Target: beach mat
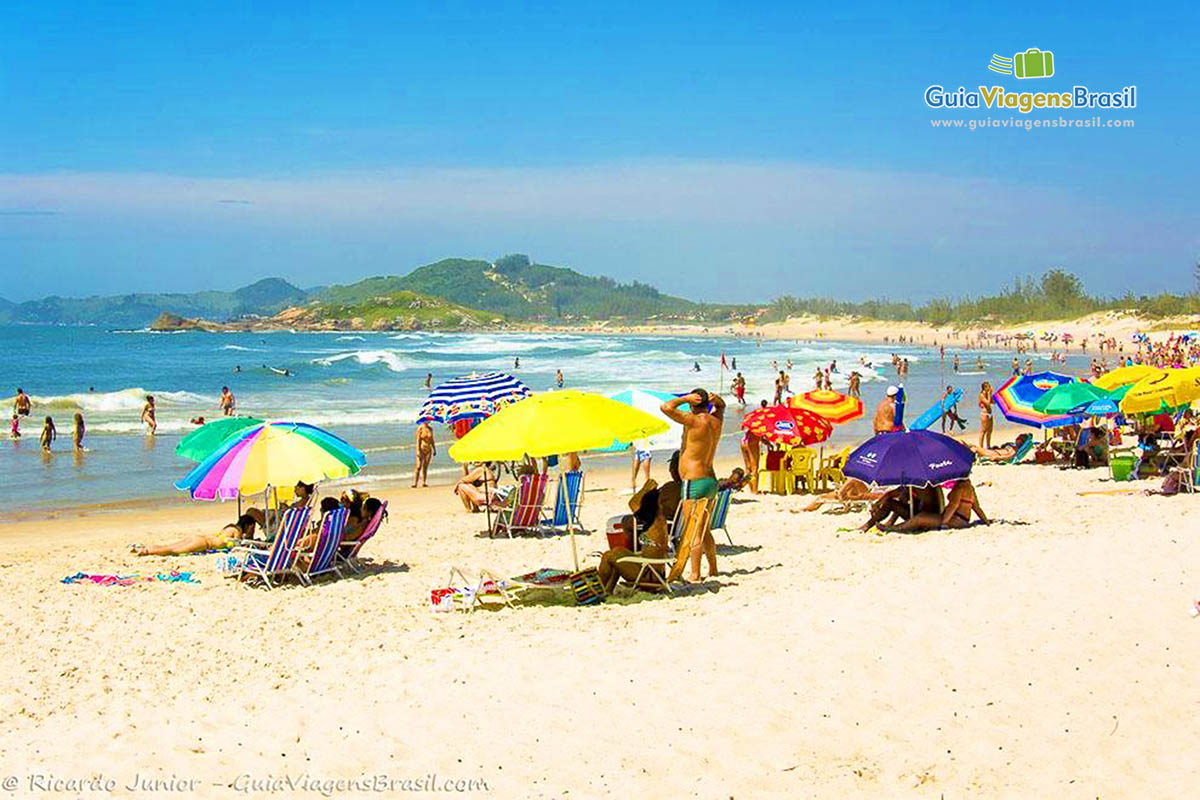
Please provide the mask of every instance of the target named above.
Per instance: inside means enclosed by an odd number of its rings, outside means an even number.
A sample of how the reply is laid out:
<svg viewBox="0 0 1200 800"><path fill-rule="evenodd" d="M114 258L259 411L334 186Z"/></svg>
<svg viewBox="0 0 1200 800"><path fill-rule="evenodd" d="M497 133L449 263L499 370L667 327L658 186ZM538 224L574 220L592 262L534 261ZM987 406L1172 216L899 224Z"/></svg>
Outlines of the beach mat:
<svg viewBox="0 0 1200 800"><path fill-rule="evenodd" d="M185 572L173 571L169 573L159 573L148 576L134 574L125 576L106 574L92 574L81 572L62 578L60 583L67 584L87 583L103 586L129 586L141 583L200 583L193 576L193 572Z"/></svg>

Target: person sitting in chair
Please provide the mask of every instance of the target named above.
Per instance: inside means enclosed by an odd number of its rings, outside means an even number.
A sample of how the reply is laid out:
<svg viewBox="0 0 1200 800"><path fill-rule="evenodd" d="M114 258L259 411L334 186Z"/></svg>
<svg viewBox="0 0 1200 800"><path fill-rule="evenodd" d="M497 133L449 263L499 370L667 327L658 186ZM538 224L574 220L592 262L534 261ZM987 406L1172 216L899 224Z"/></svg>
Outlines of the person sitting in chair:
<svg viewBox="0 0 1200 800"><path fill-rule="evenodd" d="M476 513L483 509L485 505L491 502L493 508L497 507L497 497L496 490L497 476L488 464L481 464L463 476L455 485L453 489L469 512Z"/></svg>

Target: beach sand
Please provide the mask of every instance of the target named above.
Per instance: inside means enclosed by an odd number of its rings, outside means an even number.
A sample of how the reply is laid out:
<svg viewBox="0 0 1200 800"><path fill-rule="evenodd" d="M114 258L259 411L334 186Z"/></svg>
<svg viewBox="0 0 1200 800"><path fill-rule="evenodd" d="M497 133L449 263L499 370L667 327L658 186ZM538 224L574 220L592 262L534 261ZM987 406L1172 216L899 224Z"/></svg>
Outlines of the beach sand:
<svg viewBox="0 0 1200 800"><path fill-rule="evenodd" d="M805 498L738 496L728 521L735 547L721 547L720 575L673 598L640 594L592 607L546 604L454 615L431 613L428 589L443 582L451 565L512 575L543 566L570 567L570 544L563 538L486 539L481 516L467 515L447 488L387 490L391 520L363 552L373 562L364 577L271 592L239 586L217 575L214 556L137 559L125 551L129 542L159 542L217 526L232 514L232 506L193 505L12 523L0 529L0 622L7 633L0 705L4 771L19 776L196 781L183 796L245 796L251 780L324 780L384 775L392 779L483 780L474 795L503 797L1182 797L1200 785L1200 684L1190 673L1200 661L1200 621L1187 615L1200 590L1191 578L1200 553L1194 520L1200 497L1080 496L1079 491L1111 488L1102 470L1080 472L1026 465L978 467L974 476L993 527L910 536L842 532L862 517L796 513ZM577 538L581 554L603 549L603 520L625 508L622 475L591 475L583 516L591 535ZM148 573L173 568L194 571L201 584L63 585L60 578L76 573Z"/></svg>

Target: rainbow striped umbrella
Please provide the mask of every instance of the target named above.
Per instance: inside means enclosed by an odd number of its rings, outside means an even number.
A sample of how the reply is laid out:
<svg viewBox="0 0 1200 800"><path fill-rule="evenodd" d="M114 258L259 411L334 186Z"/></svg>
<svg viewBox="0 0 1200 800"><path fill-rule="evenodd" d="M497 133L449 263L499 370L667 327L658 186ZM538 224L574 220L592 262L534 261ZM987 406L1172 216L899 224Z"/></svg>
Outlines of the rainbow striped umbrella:
<svg viewBox="0 0 1200 800"><path fill-rule="evenodd" d="M270 486L286 490L298 482L315 483L325 479L340 478L358 473L366 462L365 455L339 437L312 425L294 422L266 422L233 434L175 485L180 490L188 491L193 499L228 499L265 492Z"/></svg>
<svg viewBox="0 0 1200 800"><path fill-rule="evenodd" d="M1049 371L1028 375L1014 376L995 392L994 399L1006 418L1010 421L1037 428L1047 428L1060 427L1078 422L1080 417L1069 414L1049 414L1035 409L1034 405L1044 394L1060 385L1075 382L1076 378Z"/></svg>

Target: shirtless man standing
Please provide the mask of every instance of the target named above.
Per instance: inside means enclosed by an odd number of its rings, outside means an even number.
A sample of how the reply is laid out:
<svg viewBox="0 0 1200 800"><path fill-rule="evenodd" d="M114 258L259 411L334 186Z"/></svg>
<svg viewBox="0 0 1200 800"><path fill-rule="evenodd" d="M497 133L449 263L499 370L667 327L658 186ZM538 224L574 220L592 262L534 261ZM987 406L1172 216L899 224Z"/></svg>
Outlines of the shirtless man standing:
<svg viewBox="0 0 1200 800"><path fill-rule="evenodd" d="M19 416L29 416L31 412L31 401L29 397L22 388L18 388L17 393L14 398L14 405L13 414Z"/></svg>
<svg viewBox="0 0 1200 800"><path fill-rule="evenodd" d="M221 391L220 406L224 416L234 416L235 400L233 395L228 386L223 386Z"/></svg>
<svg viewBox="0 0 1200 800"><path fill-rule="evenodd" d="M683 426L683 434L679 466L680 475L683 480L683 512L685 520L695 501L715 496L718 491L718 483L713 466L713 461L722 430L725 404L721 397L701 389L697 389L688 395L671 400L661 405L661 411L670 419ZM707 558L710 577L717 574L716 546L710 530L706 527L702 541L689 553L690 573L688 580L697 583L700 579L700 560L702 552ZM679 407L685 403L690 405L690 411L681 411Z"/></svg>
<svg viewBox="0 0 1200 800"><path fill-rule="evenodd" d="M436 453L436 445L432 428L427 420L422 420L417 427L415 435L416 459L412 488L416 488L419 482L422 487L427 487L427 473L429 465Z"/></svg>

